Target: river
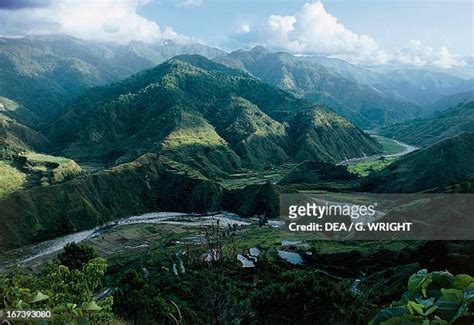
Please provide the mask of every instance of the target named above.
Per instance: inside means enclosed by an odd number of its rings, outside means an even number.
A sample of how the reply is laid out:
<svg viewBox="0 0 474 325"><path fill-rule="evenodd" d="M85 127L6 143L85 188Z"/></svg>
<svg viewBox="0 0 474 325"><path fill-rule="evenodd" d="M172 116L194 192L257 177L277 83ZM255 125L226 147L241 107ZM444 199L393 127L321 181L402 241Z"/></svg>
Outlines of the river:
<svg viewBox="0 0 474 325"><path fill-rule="evenodd" d="M174 212L156 212L133 216L123 219L116 220L89 230L77 232L35 244L24 247L7 252L10 256L0 262L0 272L14 265L26 263L51 254L57 253L63 248L65 244L72 242L79 243L94 237L101 235L104 231L115 227L146 223L151 224L165 224L180 225L197 226L210 225L218 221L221 227L226 227L230 224L245 225L250 225L249 221L238 217L237 215L225 212L213 213L207 215L189 214ZM188 216L192 217L193 221L180 221L179 218Z"/></svg>
<svg viewBox="0 0 474 325"><path fill-rule="evenodd" d="M224 212L205 215L191 214L187 214L175 212L155 212L126 218L113 221L101 226L88 230L81 231L17 249L6 253L6 257L0 261L0 272L13 265L25 263L32 261L41 257L59 252L67 243L74 242L79 243L91 238L98 236L106 230L114 227L130 225L142 223L158 224L191 225L199 226L204 225L209 225L219 220L221 226L225 228L229 224L247 225L251 223L248 220L240 218L234 214ZM366 159L383 157L397 157L405 155L417 149L416 147L404 143L393 139L388 139L402 146L403 150L399 152L391 154L381 154L344 160L338 165L345 165ZM184 217L187 216L192 216L194 221L179 221L179 217Z"/></svg>

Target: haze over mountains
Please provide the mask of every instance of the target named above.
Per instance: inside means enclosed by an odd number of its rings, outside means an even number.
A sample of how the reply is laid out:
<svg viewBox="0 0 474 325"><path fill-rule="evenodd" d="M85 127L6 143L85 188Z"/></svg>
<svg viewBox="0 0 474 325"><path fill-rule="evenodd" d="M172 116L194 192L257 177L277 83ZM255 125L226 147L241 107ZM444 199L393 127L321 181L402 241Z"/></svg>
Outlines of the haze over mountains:
<svg viewBox="0 0 474 325"><path fill-rule="evenodd" d="M123 79L139 71L153 66L178 54L201 54L211 58L221 55L225 52L216 49L198 44L182 45L169 41L154 45L137 42L132 42L125 46L118 45L114 43L99 43L82 40L67 36L59 35L53 36L28 36L19 39L13 38L0 38L0 72L3 76L0 80L0 95L15 100L34 111L40 118L48 118L59 113L64 104L85 89Z"/></svg>
<svg viewBox="0 0 474 325"><path fill-rule="evenodd" d="M86 41L66 36L28 36L19 39L0 38L0 73L5 77L0 80L0 95L13 100L34 112L41 119L48 119L59 114L66 103L87 88L121 80L141 70L152 67L174 56L182 54L198 54L241 69L271 84L332 108L364 129L415 117L431 112L429 106L443 97L472 90L474 81L447 74L418 69L377 72L337 59L322 57L297 57L283 52L275 53L262 47L257 47L250 51L239 50L228 54L218 49L195 43L183 45L171 41L149 44L134 41L126 45Z"/></svg>

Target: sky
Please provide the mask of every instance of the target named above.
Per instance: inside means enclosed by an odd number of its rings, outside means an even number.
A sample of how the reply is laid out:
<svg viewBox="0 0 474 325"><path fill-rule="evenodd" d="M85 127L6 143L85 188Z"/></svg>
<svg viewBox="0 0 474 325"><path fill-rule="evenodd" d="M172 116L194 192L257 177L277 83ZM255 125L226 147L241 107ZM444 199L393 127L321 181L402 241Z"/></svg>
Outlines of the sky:
<svg viewBox="0 0 474 325"><path fill-rule="evenodd" d="M474 56L473 25L474 8L472 0L320 0L81 0L0 0L0 35L11 36L30 34L65 34L90 40L115 42L125 44L133 40L152 43L167 39L183 43L198 42L228 50L264 45L272 49L307 55L323 55L345 59L354 63L379 65L394 63L418 66L436 66L447 69L467 65L466 56Z"/></svg>

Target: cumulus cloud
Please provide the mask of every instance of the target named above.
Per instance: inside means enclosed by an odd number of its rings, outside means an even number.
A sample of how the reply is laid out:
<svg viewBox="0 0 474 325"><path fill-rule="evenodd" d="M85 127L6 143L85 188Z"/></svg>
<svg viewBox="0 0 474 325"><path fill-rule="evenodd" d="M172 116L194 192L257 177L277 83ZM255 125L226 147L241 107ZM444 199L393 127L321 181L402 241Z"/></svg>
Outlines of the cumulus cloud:
<svg viewBox="0 0 474 325"><path fill-rule="evenodd" d="M359 35L348 29L342 24L332 15L325 10L324 6L321 2L305 3L301 10L294 14L285 16L277 15L271 15L260 29L256 36L268 46L296 53L305 54L319 54L336 56L345 58L359 62L376 61L379 63L385 63L388 58L387 54L380 49L376 41L368 35Z"/></svg>
<svg viewBox="0 0 474 325"><path fill-rule="evenodd" d="M249 45L263 44L274 49L289 51L293 53L309 55L313 54L324 55L341 58L354 63L367 64L383 64L392 63L419 66L432 65L445 68L450 68L466 64L461 58L450 53L446 47L442 47L436 50L417 41L411 41L405 48L392 52L382 49L374 38L368 35L356 33L347 28L334 16L327 12L321 1L304 4L301 10L291 15L270 15L263 24L256 26L246 25L237 30L236 39L240 41L246 41Z"/></svg>
<svg viewBox="0 0 474 325"><path fill-rule="evenodd" d="M137 12L138 8L147 4L149 0L123 0L119 1L109 0L103 0L99 1L89 0L78 1L74 0L51 1L48 6L37 7L32 5L23 7L16 10L0 10L0 27L5 33L28 34L65 34L84 39L122 43L127 43L133 40L148 42L154 42L166 39L170 39L180 42L188 42L188 38L175 32L171 27L160 27L156 22L148 20Z"/></svg>
<svg viewBox="0 0 474 325"><path fill-rule="evenodd" d="M429 46L424 45L420 40L411 40L408 46L393 53L391 61L395 63L399 63L421 67L424 66L435 66L447 69L457 67L461 67L467 64L463 58L450 53L447 47L443 46L438 49L435 49Z"/></svg>

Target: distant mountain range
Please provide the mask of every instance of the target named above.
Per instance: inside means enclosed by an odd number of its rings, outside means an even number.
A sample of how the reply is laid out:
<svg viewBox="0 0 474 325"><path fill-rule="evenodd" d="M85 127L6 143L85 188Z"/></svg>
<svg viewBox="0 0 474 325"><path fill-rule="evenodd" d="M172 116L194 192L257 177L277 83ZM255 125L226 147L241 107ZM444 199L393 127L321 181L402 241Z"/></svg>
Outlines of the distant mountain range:
<svg viewBox="0 0 474 325"><path fill-rule="evenodd" d="M111 43L97 43L60 35L58 36L28 36L18 39L0 38L0 73L2 77L0 81L0 95L14 100L27 107L41 118L49 118L59 113L65 104L85 89L123 79L139 71L153 66L176 55L189 53L196 54L201 54L211 58L224 54L221 50L198 44L183 45L168 41L157 44L148 44L135 42L122 46Z"/></svg>
<svg viewBox="0 0 474 325"><path fill-rule="evenodd" d="M369 129L381 125L388 124L416 117L421 108L409 102L387 97L372 87L352 77L348 78L338 71L307 58L299 58L289 53L277 52L272 52L262 47L256 47L249 51L238 50L216 60L229 66L241 69L260 79L265 82L291 92L308 100L317 102L332 108L339 114L349 119L361 127Z"/></svg>
<svg viewBox="0 0 474 325"><path fill-rule="evenodd" d="M199 44L180 44L170 41L151 44L132 42L126 45L85 41L67 36L45 36L28 36L18 39L0 38L0 95L13 100L32 111L40 121L48 121L60 114L67 103L88 88L122 80L144 69L150 68L174 56L184 54L197 54L243 70L266 82L331 108L363 128L371 128L429 114L433 111L430 106L443 97L473 90L473 80L466 80L452 75L418 69L380 69L371 70L338 59L323 57L299 57L286 53L275 53L259 46L250 51L238 50L229 54L219 49Z"/></svg>
<svg viewBox="0 0 474 325"><path fill-rule="evenodd" d="M334 72L336 72L345 78L350 79L371 87L378 92L389 97L405 101L410 101L422 107L422 114L428 114L432 112L430 108L437 101L446 96L474 90L474 79L466 79L449 73L418 68L400 67L373 67L369 68L357 66L345 61L339 59L315 56L317 57L303 57L302 59L319 64Z"/></svg>

